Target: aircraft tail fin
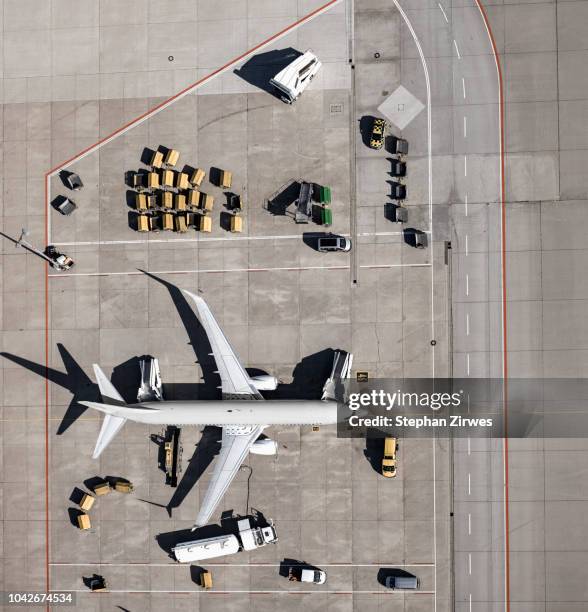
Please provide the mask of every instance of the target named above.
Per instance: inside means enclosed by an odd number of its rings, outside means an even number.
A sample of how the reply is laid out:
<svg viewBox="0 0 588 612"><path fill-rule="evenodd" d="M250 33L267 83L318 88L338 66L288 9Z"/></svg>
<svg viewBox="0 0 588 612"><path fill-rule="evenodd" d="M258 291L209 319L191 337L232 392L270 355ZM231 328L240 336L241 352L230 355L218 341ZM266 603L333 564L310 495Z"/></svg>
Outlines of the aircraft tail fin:
<svg viewBox="0 0 588 612"><path fill-rule="evenodd" d="M117 405L127 405L110 380L97 364L93 364L93 367L97 383L99 387L102 398L105 403L111 403Z"/></svg>
<svg viewBox="0 0 588 612"><path fill-rule="evenodd" d="M100 409L105 414L100 432L98 436L92 457L96 460L114 438L123 426L127 419L121 416L107 412L108 407L107 404L111 404L115 406L127 406L122 397L108 378L97 364L93 364L94 373L101 393L103 402L105 402ZM95 404L90 407L97 408L98 404Z"/></svg>

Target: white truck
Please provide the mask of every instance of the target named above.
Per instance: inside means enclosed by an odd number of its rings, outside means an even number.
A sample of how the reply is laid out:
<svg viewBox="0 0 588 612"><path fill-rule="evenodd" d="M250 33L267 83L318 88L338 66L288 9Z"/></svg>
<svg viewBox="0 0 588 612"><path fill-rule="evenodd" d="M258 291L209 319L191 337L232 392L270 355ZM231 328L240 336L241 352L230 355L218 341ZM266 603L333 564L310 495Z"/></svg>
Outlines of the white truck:
<svg viewBox="0 0 588 612"><path fill-rule="evenodd" d="M278 538L271 519L266 527L252 526L250 519L246 518L238 521L238 536L234 534L227 534L210 538L185 542L178 545L171 549L177 561L181 563L190 563L237 553L241 550L250 551L268 544L277 542Z"/></svg>
<svg viewBox="0 0 588 612"><path fill-rule="evenodd" d="M280 94L280 98L288 104L292 104L306 88L317 73L322 65L321 63L311 50L307 50L304 54L300 55L271 79L270 84L274 86Z"/></svg>

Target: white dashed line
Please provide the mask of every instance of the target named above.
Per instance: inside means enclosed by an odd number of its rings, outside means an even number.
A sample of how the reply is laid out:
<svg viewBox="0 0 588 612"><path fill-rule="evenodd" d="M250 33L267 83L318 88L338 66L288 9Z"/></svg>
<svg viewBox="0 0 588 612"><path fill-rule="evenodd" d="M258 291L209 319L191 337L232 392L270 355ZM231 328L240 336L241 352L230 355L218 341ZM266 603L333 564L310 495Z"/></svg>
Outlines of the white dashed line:
<svg viewBox="0 0 588 612"><path fill-rule="evenodd" d="M468 535L471 535L471 513L468 513Z"/></svg>
<svg viewBox="0 0 588 612"><path fill-rule="evenodd" d="M469 252L468 240L468 236L466 233L465 238L465 255L468 256Z"/></svg>
<svg viewBox="0 0 588 612"><path fill-rule="evenodd" d="M470 275L466 274L466 296L469 296L469 276Z"/></svg>
<svg viewBox="0 0 588 612"><path fill-rule="evenodd" d="M465 215L467 218L468 214L468 194L466 192L464 199L465 211Z"/></svg>
<svg viewBox="0 0 588 612"><path fill-rule="evenodd" d="M472 612L472 596L470 592L469 597L469 611Z"/></svg>
<svg viewBox="0 0 588 612"><path fill-rule="evenodd" d="M461 55L456 41L455 38L453 41L454 45L457 55L458 59L461 59Z"/></svg>
<svg viewBox="0 0 588 612"><path fill-rule="evenodd" d="M449 21L446 13L441 3L438 3L438 5L441 11L446 22L449 23Z"/></svg>
<svg viewBox="0 0 588 612"><path fill-rule="evenodd" d="M471 454L471 440L468 436L467 442L468 456L472 455Z"/></svg>
<svg viewBox="0 0 588 612"><path fill-rule="evenodd" d="M470 552L468 555L468 572L470 576L472 572L472 557Z"/></svg>
<svg viewBox="0 0 588 612"><path fill-rule="evenodd" d="M464 176L468 177L467 176L467 156L464 155Z"/></svg>
<svg viewBox="0 0 588 612"><path fill-rule="evenodd" d="M471 495L471 473L468 473L468 495Z"/></svg>
<svg viewBox="0 0 588 612"><path fill-rule="evenodd" d="M467 119L465 115L463 118L463 133L464 139L467 138Z"/></svg>
<svg viewBox="0 0 588 612"><path fill-rule="evenodd" d="M466 315L466 335L469 336L470 334L470 317L468 312Z"/></svg>
<svg viewBox="0 0 588 612"><path fill-rule="evenodd" d="M463 98L466 99L466 92L465 79L466 78L462 77L462 84Z"/></svg>
<svg viewBox="0 0 588 612"><path fill-rule="evenodd" d="M471 375L470 374L470 357L469 352L466 356L466 360L467 376Z"/></svg>

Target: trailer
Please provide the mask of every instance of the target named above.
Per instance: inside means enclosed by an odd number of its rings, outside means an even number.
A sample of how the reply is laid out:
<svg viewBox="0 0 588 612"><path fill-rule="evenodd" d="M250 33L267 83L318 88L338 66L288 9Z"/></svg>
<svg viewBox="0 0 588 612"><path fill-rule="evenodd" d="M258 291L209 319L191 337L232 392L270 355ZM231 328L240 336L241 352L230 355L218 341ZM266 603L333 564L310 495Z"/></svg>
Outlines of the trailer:
<svg viewBox="0 0 588 612"><path fill-rule="evenodd" d="M300 189L296 204L295 223L308 223L312 216L312 208L313 184L304 181L300 183Z"/></svg>

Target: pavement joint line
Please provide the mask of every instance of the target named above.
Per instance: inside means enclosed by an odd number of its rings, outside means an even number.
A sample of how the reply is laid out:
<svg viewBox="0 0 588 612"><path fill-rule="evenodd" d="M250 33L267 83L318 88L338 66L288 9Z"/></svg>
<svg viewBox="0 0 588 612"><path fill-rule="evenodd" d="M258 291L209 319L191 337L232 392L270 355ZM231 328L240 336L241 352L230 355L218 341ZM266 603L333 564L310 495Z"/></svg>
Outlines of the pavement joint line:
<svg viewBox="0 0 588 612"><path fill-rule="evenodd" d="M45 175L46 193L46 227L47 244L50 244L50 202L51 198L50 191L50 178L66 167L83 159L164 110L210 81L223 74L241 62L246 60L251 56L305 24L328 11L343 0L329 0L329 1L285 27L226 63L139 116L125 124L113 132L56 166L47 171Z"/></svg>
<svg viewBox="0 0 588 612"><path fill-rule="evenodd" d="M321 594L342 595L365 594L374 594L400 597L406 595L401 591L396 591L391 589L385 590L351 590L347 591L329 590L298 590L294 591L282 590L221 590L217 591L213 590L179 590L175 591L171 590L124 590L108 589L107 593L132 594L149 594L153 593L170 594L198 594L208 596L231 594L247 594L254 595L273 594L294 595ZM414 596L425 595L435 595L435 591L427 591L421 590L413 594ZM68 592L81 593L85 593L95 597L86 589L67 589ZM50 591L56 591L54 588Z"/></svg>
<svg viewBox="0 0 588 612"><path fill-rule="evenodd" d="M302 239L301 235L288 234L284 235L258 236L229 236L198 238L180 238L156 239L116 240L65 242L54 241L52 245L73 247L80 246L93 246L125 244L132 245L160 243L164 244L169 243L175 244L182 243L197 243L204 244L208 242L228 241L269 240L279 240ZM369 232L357 233L358 237L402 236L405 232L398 232L390 231L388 232ZM348 233L340 233L341 236L349 237ZM429 235L431 234L430 229L424 232Z"/></svg>
<svg viewBox="0 0 588 612"><path fill-rule="evenodd" d="M153 274L196 274L254 272L291 271L322 270L349 270L350 266L339 265L341 266L322 266L280 267L254 268L218 269L196 270L165 270L149 271ZM66 273L50 274L48 278L86 277L120 276L143 275L143 272L138 271L118 272L98 272L76 273ZM406 264L382 264L364 265L358 266L363 269L384 269L402 267L432 267L431 263L408 263Z"/></svg>

